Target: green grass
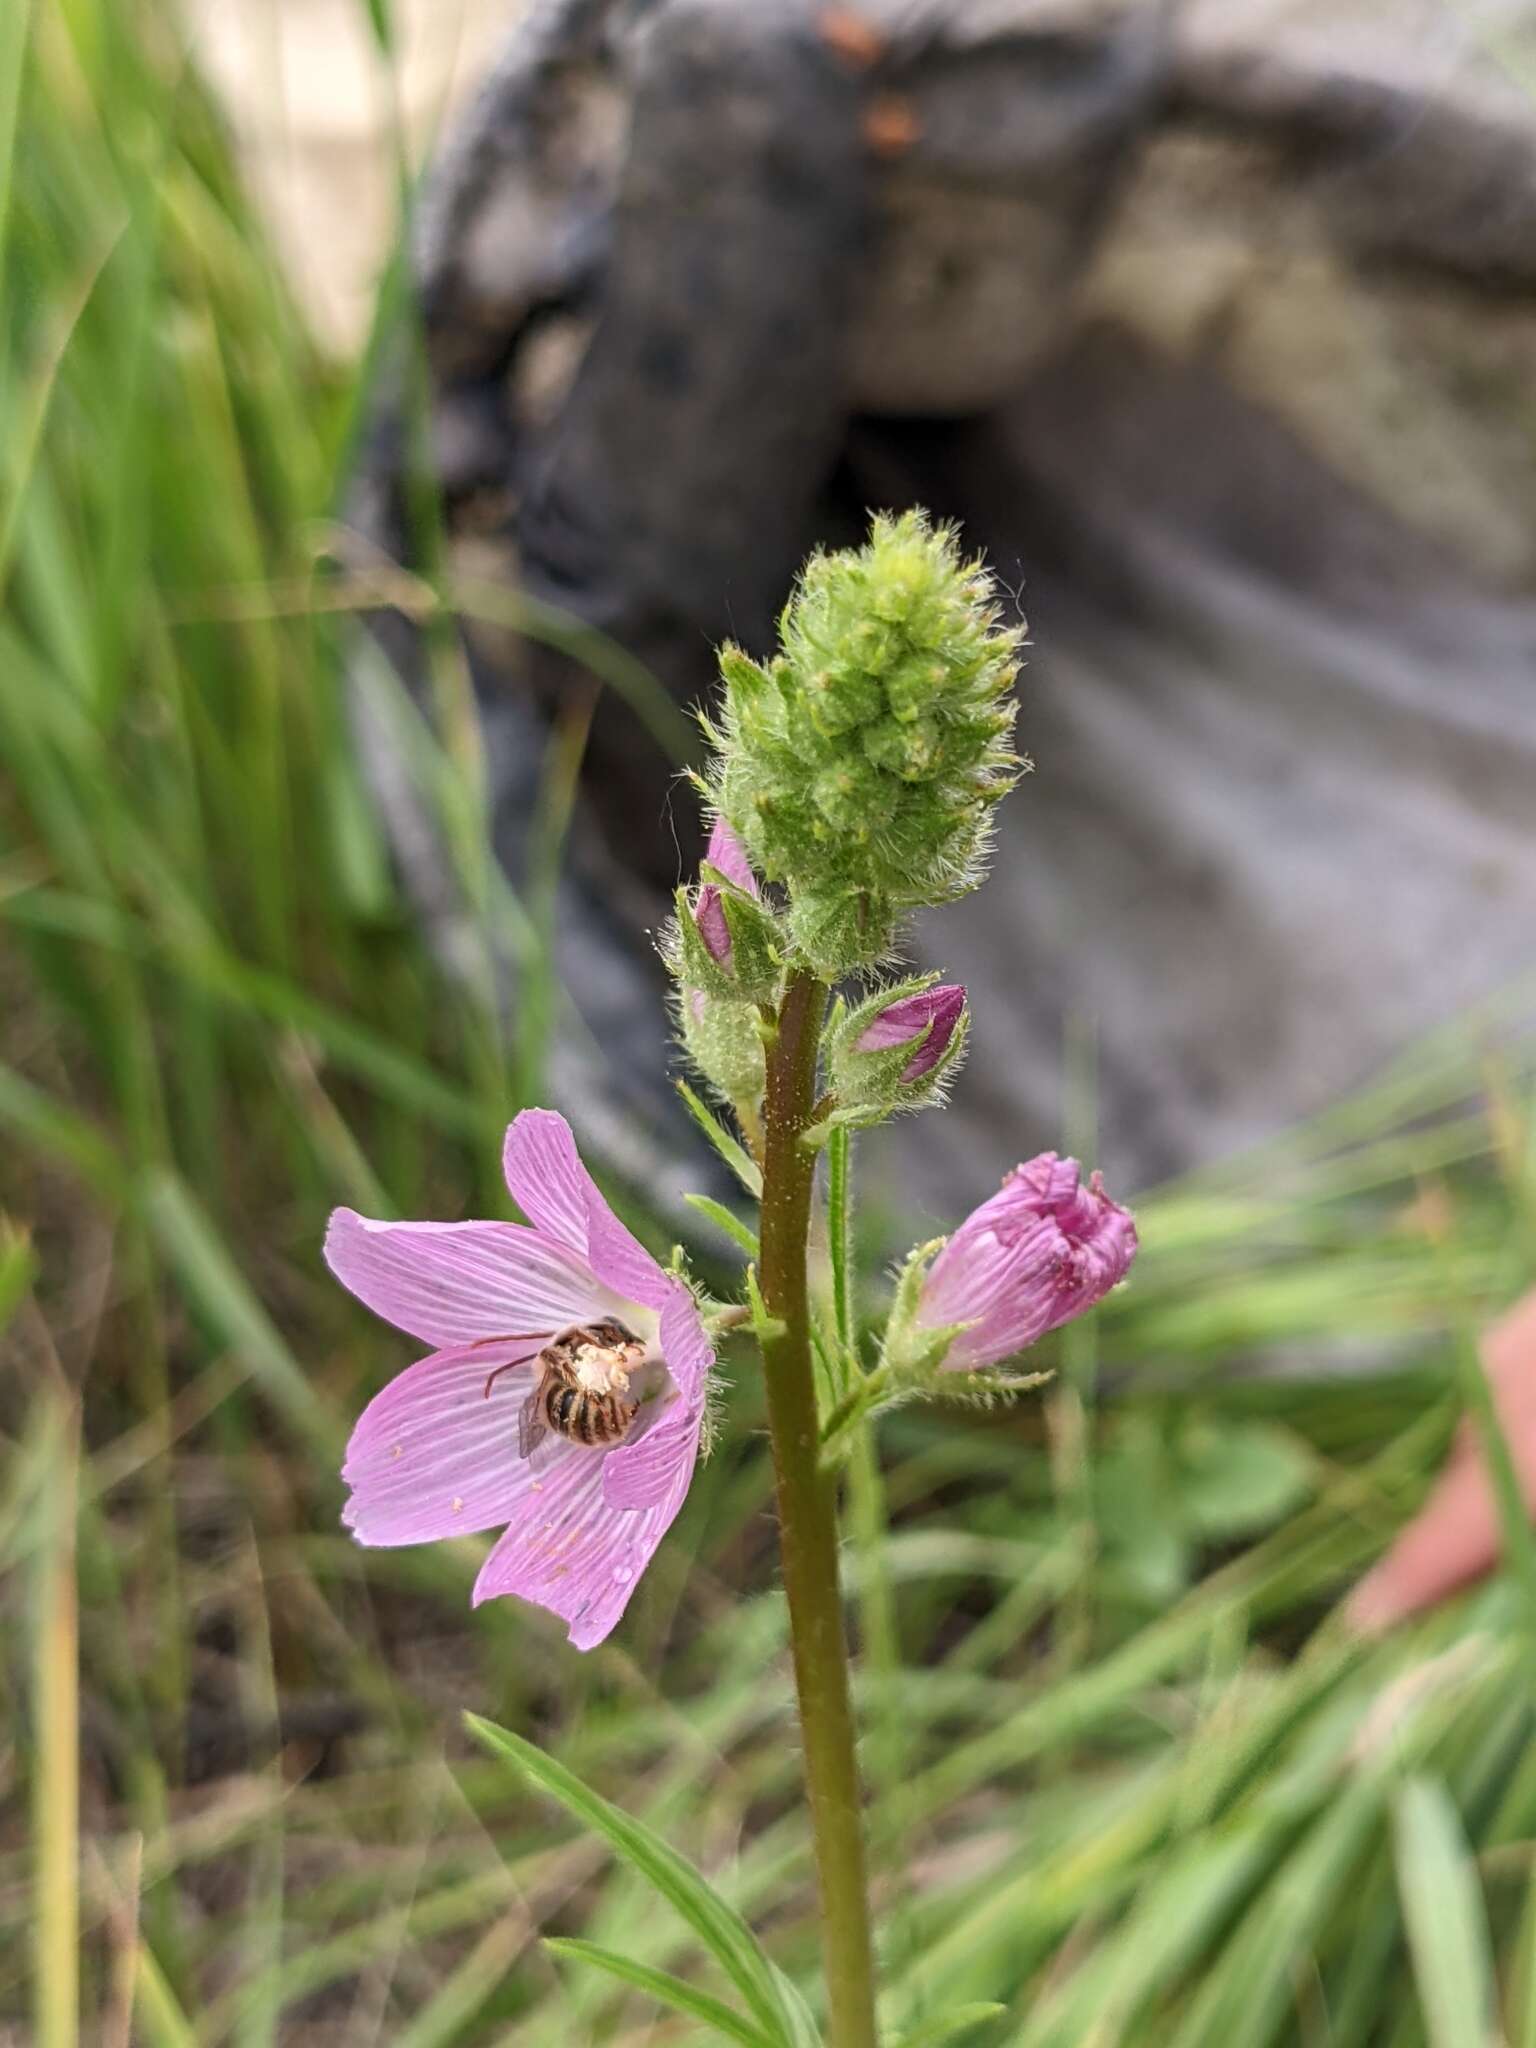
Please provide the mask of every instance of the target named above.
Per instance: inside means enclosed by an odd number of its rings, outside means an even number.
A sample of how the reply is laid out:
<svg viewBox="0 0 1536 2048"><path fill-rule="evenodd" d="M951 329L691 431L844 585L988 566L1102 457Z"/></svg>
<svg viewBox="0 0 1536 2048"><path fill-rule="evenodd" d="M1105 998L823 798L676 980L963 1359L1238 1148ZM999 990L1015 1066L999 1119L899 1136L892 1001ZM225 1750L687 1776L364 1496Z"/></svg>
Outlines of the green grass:
<svg viewBox="0 0 1536 2048"><path fill-rule="evenodd" d="M316 1250L330 1204L441 1215L497 1203L500 1125L539 1085L539 1042L561 1000L542 972L544 909L515 901L488 866L473 743L452 664L410 748L482 918L484 969L448 987L414 931L348 749L339 660L347 597L317 575L355 432L361 373L320 359L289 303L162 6L43 0L0 10L0 930L0 1309L7 1359L0 1385L0 2030L41 2044L655 2044L706 2039L704 2026L584 1963L582 1941L726 1997L693 1934L461 1725L467 1708L533 1741L690 1857L813 1999L814 1929L756 1392L741 1356L726 1435L615 1641L583 1660L524 1609L467 1610L477 1545L363 1555L338 1530L337 1454L351 1414L407 1354L327 1283ZM890 2022L909 2028L967 2006L979 2048L1401 2048L1485 2040L1492 2001L1511 2044L1536 2045L1532 1613L1514 1575L1374 1649L1347 1640L1333 1605L1415 1504L1463 1406L1467 1332L1532 1276L1531 1092L1523 1065L1469 1027L1424 1050L1326 1124L1146 1203L1137 1282L1065 1348L1055 1386L1007 1415L901 1411L850 1469L854 1583ZM1373 1378L1256 1378L1245 1367L1276 1350L1321 1366L1386 1343L1396 1363ZM504 948L534 977L537 1032L503 1031L486 990ZM551 760L552 817L570 761Z"/></svg>

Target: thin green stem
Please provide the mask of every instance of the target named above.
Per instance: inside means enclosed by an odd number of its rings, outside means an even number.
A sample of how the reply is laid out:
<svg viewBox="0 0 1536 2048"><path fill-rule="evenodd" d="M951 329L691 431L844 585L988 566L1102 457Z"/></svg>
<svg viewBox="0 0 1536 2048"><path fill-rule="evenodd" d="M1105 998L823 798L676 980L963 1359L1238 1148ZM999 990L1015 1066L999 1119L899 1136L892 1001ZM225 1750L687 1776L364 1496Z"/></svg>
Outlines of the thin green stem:
<svg viewBox="0 0 1536 2048"><path fill-rule="evenodd" d="M886 1556L887 1506L873 1418L857 1403L851 1412L859 1421L847 1461L849 1522L859 1562L859 1632L867 1664L879 1683L867 1736L866 1757L874 1794L873 1827L878 1858L887 1868L904 1868L902 1851L908 1823L903 1772L905 1741L900 1705L901 1648L895 1598ZM835 1327L846 1370L859 1370L853 1241L853 1138L848 1128L838 1128L828 1141L828 1232ZM868 1398L869 1377L860 1373L861 1385L854 1390ZM830 1427L823 1435L823 1450L832 1433Z"/></svg>
<svg viewBox="0 0 1536 2048"><path fill-rule="evenodd" d="M791 977L767 1059L760 1273L764 1306L780 1327L762 1345L808 1799L819 1883L828 2010L828 2048L877 2048L874 1981L861 1801L839 1580L835 1476L822 1468L812 1354L807 1249L816 1156L798 1141L812 1117L825 989L802 971Z"/></svg>
<svg viewBox="0 0 1536 2048"><path fill-rule="evenodd" d="M833 1131L827 1145L828 1176L827 1211L835 1332L845 1363L854 1356L856 1341L853 1301L851 1225L851 1133L844 1127Z"/></svg>
<svg viewBox="0 0 1536 2048"><path fill-rule="evenodd" d="M873 1812L878 1862L883 1869L903 1870L909 1806L904 1777L908 1726L901 1699L902 1654L895 1592L887 1562L888 1508L874 1422L866 1420L856 1432L848 1461L849 1524L859 1563L858 1624L865 1665L878 1682L866 1737L866 1763L874 1797Z"/></svg>

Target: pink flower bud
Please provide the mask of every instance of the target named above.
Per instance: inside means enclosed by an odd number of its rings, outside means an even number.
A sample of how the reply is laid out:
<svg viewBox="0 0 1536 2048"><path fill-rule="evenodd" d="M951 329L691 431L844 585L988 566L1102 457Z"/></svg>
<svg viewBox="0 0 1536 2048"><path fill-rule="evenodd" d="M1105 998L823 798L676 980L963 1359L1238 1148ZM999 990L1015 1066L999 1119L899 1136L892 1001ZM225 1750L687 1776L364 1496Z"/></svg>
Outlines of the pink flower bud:
<svg viewBox="0 0 1536 2048"><path fill-rule="evenodd" d="M695 925L711 957L718 965L729 966L732 944L720 889L716 885L706 883L700 888L694 910Z"/></svg>
<svg viewBox="0 0 1536 2048"><path fill-rule="evenodd" d="M949 1045L965 1009L966 992L963 986L942 984L890 1003L861 1031L852 1048L855 1053L879 1052L910 1044L914 1054L899 1076L902 1085L919 1081L937 1066Z"/></svg>
<svg viewBox="0 0 1536 2048"><path fill-rule="evenodd" d="M1007 1175L999 1192L970 1215L952 1235L923 1279L915 1321L927 1330L967 1323L944 1359L945 1369L962 1370L995 1365L1092 1307L1125 1276L1137 1252L1137 1236L1132 1216L1106 1196L1098 1172L1083 1185L1077 1160L1046 1152Z"/></svg>
<svg viewBox="0 0 1536 2048"><path fill-rule="evenodd" d="M726 821L716 817L704 859L747 895L759 896L759 885L738 839ZM729 966L732 944L719 885L705 881L700 887L694 908L694 919L701 938L712 959L720 966Z"/></svg>

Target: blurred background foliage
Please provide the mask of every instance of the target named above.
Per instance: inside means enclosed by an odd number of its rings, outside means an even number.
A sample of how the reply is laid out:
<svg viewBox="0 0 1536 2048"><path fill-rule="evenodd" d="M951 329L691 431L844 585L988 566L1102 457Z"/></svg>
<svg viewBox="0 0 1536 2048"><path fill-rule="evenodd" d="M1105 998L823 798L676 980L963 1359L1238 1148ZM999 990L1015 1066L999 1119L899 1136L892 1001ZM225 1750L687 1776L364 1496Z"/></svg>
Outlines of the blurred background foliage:
<svg viewBox="0 0 1536 2048"><path fill-rule="evenodd" d="M542 1615L466 1605L477 1544L363 1555L339 1531L337 1461L350 1416L405 1354L326 1280L317 1246L331 1204L429 1216L497 1206L500 1127L539 1087L538 1040L503 1028L489 974L446 973L423 947L374 823L349 739L338 652L349 599L322 569L374 350L338 364L310 341L233 170L226 134L161 0L14 0L0 11L0 921L1 1600L0 2039L65 2044L666 2043L700 2030L539 1947L539 1933L577 1933L712 1983L683 1926L462 1733L468 1706L534 1739L694 1856L793 1972L810 1973L815 1945L756 1389L739 1359L725 1437L615 1642L581 1660ZM905 2024L969 2000L999 2004L966 2038L1008 2048L1536 2045L1536 1752L1531 1748L1536 1586L1518 1571L1377 1645L1348 1634L1334 1604L1419 1501L1460 1414L1477 1325L1532 1277L1533 1136L1526 1065L1471 1019L1316 1128L1145 1200L1136 1284L1052 1353L1053 1385L1013 1412L898 1413L852 1474L853 1583L890 2017ZM418 755L494 923L537 963L540 915L489 876L472 733L452 720L452 675Z"/></svg>

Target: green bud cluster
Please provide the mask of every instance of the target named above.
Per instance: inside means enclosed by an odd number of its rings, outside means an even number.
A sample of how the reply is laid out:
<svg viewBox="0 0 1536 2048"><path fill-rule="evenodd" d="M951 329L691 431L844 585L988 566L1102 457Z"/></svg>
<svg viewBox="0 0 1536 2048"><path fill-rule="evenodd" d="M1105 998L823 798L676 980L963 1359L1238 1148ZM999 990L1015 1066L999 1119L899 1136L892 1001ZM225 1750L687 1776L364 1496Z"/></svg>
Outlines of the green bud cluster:
<svg viewBox="0 0 1536 2048"><path fill-rule="evenodd" d="M789 936L817 973L829 980L878 962L892 947L903 911L952 899L980 880L994 805L1014 784L1023 765L1010 747L1014 708L1009 696L1022 631L1002 625L991 578L979 562L962 560L953 531L914 512L877 516L866 547L812 557L780 619L781 651L764 668L732 645L720 654L725 691L712 796L764 878L787 887Z"/></svg>

